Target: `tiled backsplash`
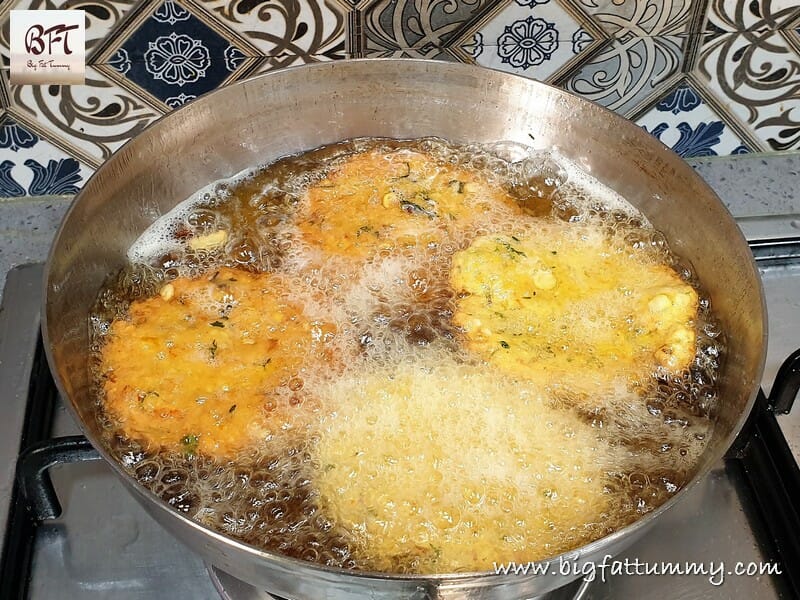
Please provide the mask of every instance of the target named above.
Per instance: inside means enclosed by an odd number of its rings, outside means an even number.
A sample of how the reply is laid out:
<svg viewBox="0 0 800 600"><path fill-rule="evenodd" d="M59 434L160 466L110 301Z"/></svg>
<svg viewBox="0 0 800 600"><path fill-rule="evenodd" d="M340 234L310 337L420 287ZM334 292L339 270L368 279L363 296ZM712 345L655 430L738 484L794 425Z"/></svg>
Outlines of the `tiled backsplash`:
<svg viewBox="0 0 800 600"><path fill-rule="evenodd" d="M0 104L0 197L75 193L104 159L160 115L219 86L283 66L356 57L421 57L475 63L550 82L608 107L633 120L685 157L800 149L800 2L791 0L360 0L4 0L0 12ZM87 78L84 86L12 86L8 80L8 25L10 9L83 8L87 19Z"/></svg>

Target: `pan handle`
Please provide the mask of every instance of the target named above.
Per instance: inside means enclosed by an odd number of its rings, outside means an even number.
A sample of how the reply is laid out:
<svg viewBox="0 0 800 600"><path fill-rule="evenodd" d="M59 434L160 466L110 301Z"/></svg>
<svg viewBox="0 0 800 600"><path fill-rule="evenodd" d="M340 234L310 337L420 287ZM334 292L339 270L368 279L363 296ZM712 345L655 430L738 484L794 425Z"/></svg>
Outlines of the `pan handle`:
<svg viewBox="0 0 800 600"><path fill-rule="evenodd" d="M18 459L16 472L19 488L33 517L39 521L58 518L61 514L62 509L48 471L50 467L60 464L99 460L101 456L84 436L77 435L50 439L32 444L21 453Z"/></svg>

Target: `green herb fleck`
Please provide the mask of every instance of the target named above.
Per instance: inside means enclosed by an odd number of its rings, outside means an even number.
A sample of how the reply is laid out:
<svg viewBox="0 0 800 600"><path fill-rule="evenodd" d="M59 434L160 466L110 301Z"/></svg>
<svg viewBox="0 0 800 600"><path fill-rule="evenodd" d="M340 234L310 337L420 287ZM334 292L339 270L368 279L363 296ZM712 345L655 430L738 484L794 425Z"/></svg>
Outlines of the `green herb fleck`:
<svg viewBox="0 0 800 600"><path fill-rule="evenodd" d="M213 340L211 345L209 346L209 350L210 356L212 360L216 358L216 355L218 347L216 341L217 340Z"/></svg>
<svg viewBox="0 0 800 600"><path fill-rule="evenodd" d="M514 240L516 242L521 242L519 241L521 240L516 237L512 235L513 236L510 236L512 240Z"/></svg>
<svg viewBox="0 0 800 600"><path fill-rule="evenodd" d="M368 225L364 225L359 228L356 233L357 237L359 237L363 234L372 231L372 227Z"/></svg>
<svg viewBox="0 0 800 600"><path fill-rule="evenodd" d="M222 328L226 326L221 322L222 321L217 320L217 321L212 322L209 324L213 327L215 327Z"/></svg>
<svg viewBox="0 0 800 600"><path fill-rule="evenodd" d="M191 456L196 455L199 441L198 435L194 434L186 434L181 440L181 444L186 455Z"/></svg>
<svg viewBox="0 0 800 600"><path fill-rule="evenodd" d="M517 255L521 256L526 257L525 253L513 247L511 244L500 239L495 240L504 247L507 251L513 255Z"/></svg>
<svg viewBox="0 0 800 600"><path fill-rule="evenodd" d="M234 404L229 408L229 410L228 412L232 414L236 409L238 405Z"/></svg>
<svg viewBox="0 0 800 600"><path fill-rule="evenodd" d="M557 251L554 250L552 251L551 252L552 255L557 255Z"/></svg>
<svg viewBox="0 0 800 600"><path fill-rule="evenodd" d="M505 349L509 349L510 347L510 346L506 341L502 340L500 342L501 347Z"/></svg>
<svg viewBox="0 0 800 600"><path fill-rule="evenodd" d="M331 463L327 463L323 468L324 472L328 472L334 469L335 467L335 465Z"/></svg>

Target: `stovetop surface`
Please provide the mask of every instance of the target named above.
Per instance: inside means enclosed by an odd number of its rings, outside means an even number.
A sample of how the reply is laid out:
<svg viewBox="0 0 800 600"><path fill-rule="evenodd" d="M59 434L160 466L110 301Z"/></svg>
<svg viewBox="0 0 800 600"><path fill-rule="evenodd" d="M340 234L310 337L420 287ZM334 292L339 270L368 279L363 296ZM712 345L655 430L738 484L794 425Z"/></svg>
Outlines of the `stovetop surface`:
<svg viewBox="0 0 800 600"><path fill-rule="evenodd" d="M56 466L50 472L64 511L60 518L44 522L36 529L27 597L31 600L151 599L190 600L220 598L201 560L152 520L102 461ZM648 535L615 560L645 563L695 563L708 569L707 575L681 576L611 575L589 587L584 599L729 598L767 599L793 597L782 577L733 575L737 563L764 563L778 558L741 470L721 461L712 472L661 518ZM29 266L10 272L3 300L4 310L0 317L0 372L4 386L1 392L4 415L0 422L0 523L6 522L2 501L10 495L10 479L16 454L8 455L10 432L24 405L28 374L38 338L38 308L40 295L41 266ZM780 362L799 345L800 336L800 267L765 268L762 272L772 327L764 385L768 392ZM777 418L797 457L800 446L800 421L795 413ZM52 436L80 433L74 422L59 401L53 420Z"/></svg>

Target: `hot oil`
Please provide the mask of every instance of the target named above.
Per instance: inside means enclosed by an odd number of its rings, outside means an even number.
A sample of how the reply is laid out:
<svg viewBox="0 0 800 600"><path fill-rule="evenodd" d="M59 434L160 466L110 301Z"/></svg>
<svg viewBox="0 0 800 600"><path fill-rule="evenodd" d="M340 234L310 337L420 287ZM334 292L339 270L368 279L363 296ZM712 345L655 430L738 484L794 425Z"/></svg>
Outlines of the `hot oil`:
<svg viewBox="0 0 800 600"><path fill-rule="evenodd" d="M316 398L315 412L296 427L270 433L233 457L211 457L148 446L146 439L128 437L116 416L99 411L109 446L134 477L176 508L208 526L263 549L336 567L405 572L476 570L476 563L449 562L442 541L464 541L482 502L509 531L490 551L495 561L540 559L604 536L660 506L690 480L710 434L724 340L692 269L672 253L663 237L629 204L561 159L514 145L455 147L437 138L409 141L359 139L290 157L204 189L154 224L130 249L131 265L102 292L91 320L98 401L103 406L102 346L112 321L125 318L132 301L154 296L176 277L200 277L222 266L282 275L284 283L275 293L303 310L308 319L328 323L336 333L327 343L332 368L293 373L304 394ZM452 321L460 299L449 283L452 258L481 235L531 236L543 222L588 225L605 231L617 252L635 255L642 261L671 266L700 293L696 356L689 367L677 375L656 369L648 380L618 387L588 403L559 392L517 382L511 386L463 346L463 334ZM386 428L391 410L373 415L374 403L357 401L358 392L383 380L384 403L403 413L391 391L398 380L445 382L458 377L471 382L483 372L482 385L515 394L564 428L564 435L584 440L583 463L574 465L602 495L602 506L583 522L548 521L552 538L529 544L519 538L542 508L519 501L526 496L511 472L494 490L474 490L472 514L466 509L455 525L421 509L413 513L431 539L403 540L404 552L375 553L386 545L367 543L363 527L348 522L319 488L338 466L320 462L326 434L347 432L347 423ZM402 162L404 152L422 152L444 167L470 170L509 195L512 204L492 206L466 228L419 213L415 202L410 216L422 231L436 231L434 238L378 249L362 259L328 253L304 237L301 223L309 216L308 186L320 185L353 154L379 150ZM477 398L466 389L420 402L418 388L407 400L408 406L429 407L440 423L428 422L425 414L414 415L425 428L457 437L466 422L458 404L476 407ZM497 451L526 419L505 422L505 434L478 418L477 432L488 454L502 460L520 459L519 447L510 454ZM457 468L440 466L433 470L445 495L462 488ZM396 482L396 467L390 461L355 476ZM527 466L526 477L552 479L552 464ZM376 510L384 517L411 518L389 500ZM208 245L197 241L226 231L225 239Z"/></svg>

